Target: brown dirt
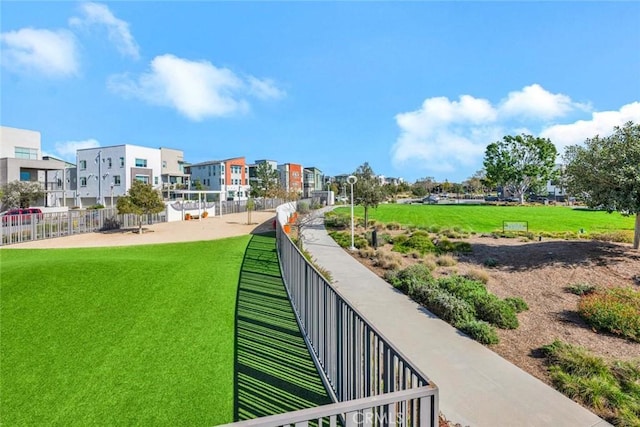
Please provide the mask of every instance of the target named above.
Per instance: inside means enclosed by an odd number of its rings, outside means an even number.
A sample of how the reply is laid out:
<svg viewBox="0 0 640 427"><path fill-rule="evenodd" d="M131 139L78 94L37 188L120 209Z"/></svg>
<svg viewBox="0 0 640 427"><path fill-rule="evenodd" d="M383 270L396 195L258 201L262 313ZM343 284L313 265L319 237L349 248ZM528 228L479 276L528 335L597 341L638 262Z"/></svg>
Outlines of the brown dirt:
<svg viewBox="0 0 640 427"><path fill-rule="evenodd" d="M640 289L640 251L633 250L631 245L582 240L578 241L555 240L525 241L511 238L474 237L464 240L472 244L472 253L456 257L458 263L452 267L437 267L433 275L456 273L463 275L471 270L485 270L489 275L487 289L499 297L520 296L528 303L530 309L518 315L520 326L515 330L497 330L501 343L489 347L495 352L550 385L549 374L537 349L558 339L568 343L584 347L595 354L606 358L627 360L640 357L640 344L615 336L594 331L581 319L577 312L578 296L567 291L566 287L573 284L584 283L601 287L624 286ZM381 276L385 271L375 266L372 260L362 258L354 253L358 260ZM419 261L411 256L402 256L403 267ZM491 257L497 261L497 266L493 268L484 267L484 261ZM392 245L386 245L379 249L390 253Z"/></svg>

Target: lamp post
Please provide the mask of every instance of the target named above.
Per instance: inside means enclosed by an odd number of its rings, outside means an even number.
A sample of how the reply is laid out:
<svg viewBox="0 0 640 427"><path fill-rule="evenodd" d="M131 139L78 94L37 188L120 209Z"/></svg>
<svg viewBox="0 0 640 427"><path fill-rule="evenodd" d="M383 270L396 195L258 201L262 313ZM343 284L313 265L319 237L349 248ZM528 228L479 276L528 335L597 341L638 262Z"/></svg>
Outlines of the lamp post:
<svg viewBox="0 0 640 427"><path fill-rule="evenodd" d="M330 193L331 183L331 179L330 177L327 183L327 199L326 206L329 206L330 204Z"/></svg>
<svg viewBox="0 0 640 427"><path fill-rule="evenodd" d="M354 185L357 181L357 177L352 175L350 175L347 179L347 183L349 183L351 187L351 245L350 250L354 251L356 249L354 245L354 215L353 192L353 187Z"/></svg>

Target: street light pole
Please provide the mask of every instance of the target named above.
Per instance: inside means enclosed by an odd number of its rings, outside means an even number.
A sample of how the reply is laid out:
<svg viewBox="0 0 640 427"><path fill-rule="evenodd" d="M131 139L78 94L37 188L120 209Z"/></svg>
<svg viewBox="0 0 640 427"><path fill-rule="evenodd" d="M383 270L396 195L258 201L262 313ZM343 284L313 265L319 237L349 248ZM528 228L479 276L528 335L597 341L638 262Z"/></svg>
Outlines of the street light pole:
<svg viewBox="0 0 640 427"><path fill-rule="evenodd" d="M330 204L330 192L331 184L331 180L330 177L327 183L327 199L326 206L329 206Z"/></svg>
<svg viewBox="0 0 640 427"><path fill-rule="evenodd" d="M357 178L358 177L351 175L347 178L347 182L350 184L351 188L351 245L350 250L354 251L356 249L354 243L354 214L353 191L353 187L356 182L357 182Z"/></svg>

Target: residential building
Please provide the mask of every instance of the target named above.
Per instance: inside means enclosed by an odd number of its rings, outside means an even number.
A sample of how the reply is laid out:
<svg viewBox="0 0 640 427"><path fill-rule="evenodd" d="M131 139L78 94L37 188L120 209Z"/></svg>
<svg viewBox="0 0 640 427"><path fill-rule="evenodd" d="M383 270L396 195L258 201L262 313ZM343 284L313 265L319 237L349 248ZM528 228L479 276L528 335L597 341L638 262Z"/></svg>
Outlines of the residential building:
<svg viewBox="0 0 640 427"><path fill-rule="evenodd" d="M257 167L261 164L267 163L272 170L277 171L278 169L278 165L276 161L272 160L264 160L257 160L252 164L247 166L248 170L249 180L249 186L254 187L258 182L257 171Z"/></svg>
<svg viewBox="0 0 640 427"><path fill-rule="evenodd" d="M182 150L173 149L161 147L160 150L162 166L161 176L162 190L167 199L172 199L171 190L181 190L186 189L189 179L189 175L185 170L184 154Z"/></svg>
<svg viewBox="0 0 640 427"><path fill-rule="evenodd" d="M71 175L66 173L70 165L64 161L48 157L43 158L41 152L41 136L40 132L3 126L0 126L0 187L10 182L19 181L39 182L45 192L45 197L34 204L38 206L52 207L64 204L64 197L62 192L59 197L53 196L50 192L57 191L57 179L53 182L53 177L50 173L57 173L59 177ZM62 178L60 188L67 188L71 191L73 183Z"/></svg>
<svg viewBox="0 0 640 427"><path fill-rule="evenodd" d="M278 165L279 178L281 187L288 193L295 193L302 194L303 190L303 172L301 164L286 163Z"/></svg>
<svg viewBox="0 0 640 427"><path fill-rule="evenodd" d="M113 146L82 149L77 150L77 157L78 195L77 206L88 206L94 204L101 204L105 206L116 206L118 197L126 195L134 180L150 184L155 188L160 189L162 169L161 154L160 149L139 146L127 144Z"/></svg>
<svg viewBox="0 0 640 427"><path fill-rule="evenodd" d="M312 192L317 191L326 190L328 183L325 186L324 181L324 176L321 170L315 167L304 167L303 184L304 189L303 193L303 197L308 198L312 197Z"/></svg>
<svg viewBox="0 0 640 427"><path fill-rule="evenodd" d="M224 160L215 160L198 163L189 166L189 171L191 179L191 188L198 181L204 191L220 191L220 200L244 200L248 199L250 190L248 169L246 165L245 157L237 157Z"/></svg>

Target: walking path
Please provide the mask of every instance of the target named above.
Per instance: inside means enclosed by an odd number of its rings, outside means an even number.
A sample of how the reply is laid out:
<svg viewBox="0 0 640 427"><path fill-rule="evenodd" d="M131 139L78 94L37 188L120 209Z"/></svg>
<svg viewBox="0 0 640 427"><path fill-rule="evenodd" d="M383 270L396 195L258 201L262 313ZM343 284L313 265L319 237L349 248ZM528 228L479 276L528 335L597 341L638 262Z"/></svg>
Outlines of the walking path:
<svg viewBox="0 0 640 427"><path fill-rule="evenodd" d="M334 287L440 388L440 411L451 421L466 426L577 426L596 426L601 427L610 425L591 412L460 332L435 316L411 300L350 256L329 237L323 225L323 211L303 229L303 244L319 265L331 272Z"/></svg>

